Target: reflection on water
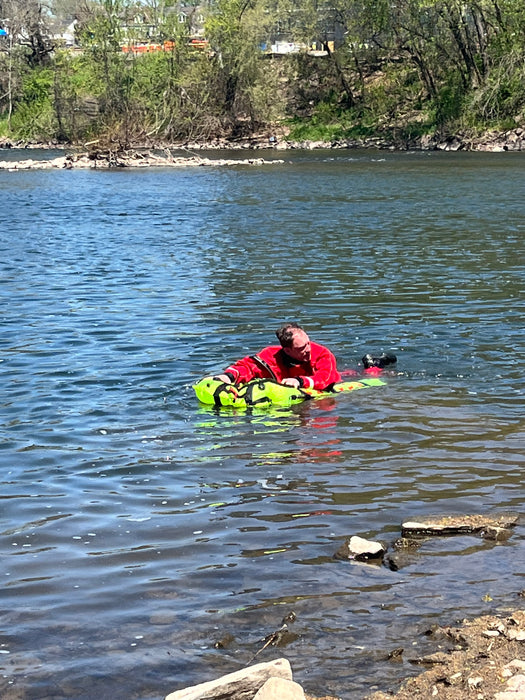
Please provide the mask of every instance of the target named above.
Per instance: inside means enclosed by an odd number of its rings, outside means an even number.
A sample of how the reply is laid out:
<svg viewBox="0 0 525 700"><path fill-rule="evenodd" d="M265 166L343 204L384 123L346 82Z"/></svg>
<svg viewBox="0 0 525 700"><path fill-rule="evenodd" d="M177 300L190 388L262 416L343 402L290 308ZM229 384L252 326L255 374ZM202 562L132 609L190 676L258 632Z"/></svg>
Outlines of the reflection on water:
<svg viewBox="0 0 525 700"><path fill-rule="evenodd" d="M404 519L435 513L518 511L522 510L525 425L523 416L524 214L521 154L392 154L294 153L283 166L223 170L0 173L4 218L0 236L1 509L0 536L3 588L0 635L1 698L161 698L171 690L244 667L291 609L298 615L285 647L265 649L256 660L288 656L297 678L312 694L359 698L374 684L384 688L416 670L407 663L386 661L389 651L400 646L424 653L428 625L518 605L516 593L524 588L522 524L507 542L495 543L473 537L431 540L400 560L399 570L333 559L343 539L354 534L394 543ZM273 330L285 319L302 321L314 339L333 348L342 368L355 368L364 352L394 351L400 359L386 386L270 411L220 411L197 406L190 384L273 341Z"/></svg>

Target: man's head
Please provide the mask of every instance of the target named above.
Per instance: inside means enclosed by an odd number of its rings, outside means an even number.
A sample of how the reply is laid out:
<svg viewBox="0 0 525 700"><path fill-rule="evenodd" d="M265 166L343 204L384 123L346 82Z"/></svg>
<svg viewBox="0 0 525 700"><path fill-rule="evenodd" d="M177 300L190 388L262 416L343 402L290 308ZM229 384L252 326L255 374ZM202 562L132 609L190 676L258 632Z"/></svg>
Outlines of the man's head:
<svg viewBox="0 0 525 700"><path fill-rule="evenodd" d="M304 330L296 323L287 323L276 331L276 335L285 353L294 360L298 362L307 362L310 360L311 350L310 341L308 336Z"/></svg>

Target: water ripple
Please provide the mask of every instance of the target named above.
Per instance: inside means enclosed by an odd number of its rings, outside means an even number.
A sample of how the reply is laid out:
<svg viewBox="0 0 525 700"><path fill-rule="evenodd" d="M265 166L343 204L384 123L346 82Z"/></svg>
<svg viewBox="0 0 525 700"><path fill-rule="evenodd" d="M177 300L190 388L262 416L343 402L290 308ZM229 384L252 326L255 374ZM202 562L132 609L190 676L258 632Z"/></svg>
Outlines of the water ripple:
<svg viewBox="0 0 525 700"><path fill-rule="evenodd" d="M429 642L420 634L433 621L449 621L513 605L523 585L523 524L505 544L471 537L431 540L401 562L399 570L334 560L333 555L347 537L354 534L394 543L404 519L438 513L522 511L525 426L523 417L524 201L521 154L394 154L294 153L283 166L255 169L121 172L0 172L4 225L0 231L0 400L1 526L4 631L0 633L0 695L14 698L127 696L145 700L244 666L290 608L296 610L295 639L278 652L290 658L295 676L312 694L360 698L372 683L385 687L415 670L383 661L392 648L415 643L420 654ZM285 317L304 322L315 339L332 347L342 368L356 368L364 352L394 351L400 360L386 387L270 412L217 412L196 405L190 383L271 342L273 330ZM229 632L234 640L229 648L217 649L214 642Z"/></svg>

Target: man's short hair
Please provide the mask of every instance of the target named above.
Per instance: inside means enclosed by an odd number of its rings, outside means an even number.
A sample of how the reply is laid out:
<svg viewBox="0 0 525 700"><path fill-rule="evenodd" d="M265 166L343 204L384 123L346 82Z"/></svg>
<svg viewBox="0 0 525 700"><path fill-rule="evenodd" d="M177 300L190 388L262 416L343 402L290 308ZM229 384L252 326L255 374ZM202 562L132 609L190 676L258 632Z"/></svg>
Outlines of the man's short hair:
<svg viewBox="0 0 525 700"><path fill-rule="evenodd" d="M276 331L276 335L282 347L291 347L293 344L293 340L294 334L298 331L304 331L304 329L298 324L294 322L290 322L283 325Z"/></svg>

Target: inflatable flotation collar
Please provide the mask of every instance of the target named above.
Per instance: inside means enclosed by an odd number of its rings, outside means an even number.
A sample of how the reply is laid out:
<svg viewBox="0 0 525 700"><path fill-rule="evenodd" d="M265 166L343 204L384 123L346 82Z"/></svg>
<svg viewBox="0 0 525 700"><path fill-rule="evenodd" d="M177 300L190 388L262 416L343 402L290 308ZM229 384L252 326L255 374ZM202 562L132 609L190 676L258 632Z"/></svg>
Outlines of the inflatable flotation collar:
<svg viewBox="0 0 525 700"><path fill-rule="evenodd" d="M280 384L270 379L255 379L243 385L236 385L224 383L211 377L207 377L192 386L199 401L204 404L218 406L230 406L238 408L280 406L290 406L313 398L326 397L343 392L352 391L368 387L386 385L384 381L376 377L364 377L357 380L336 383L330 390L318 391L313 389L295 388Z"/></svg>

